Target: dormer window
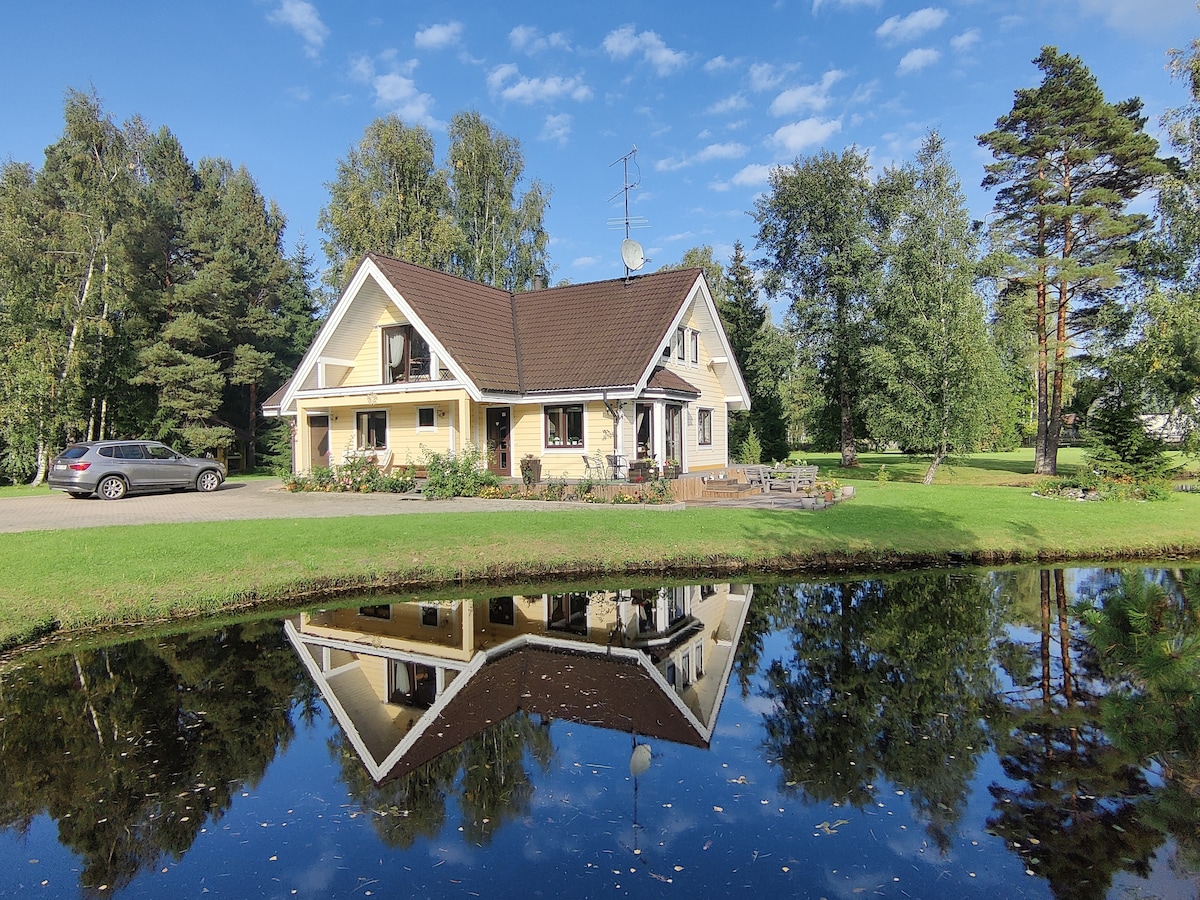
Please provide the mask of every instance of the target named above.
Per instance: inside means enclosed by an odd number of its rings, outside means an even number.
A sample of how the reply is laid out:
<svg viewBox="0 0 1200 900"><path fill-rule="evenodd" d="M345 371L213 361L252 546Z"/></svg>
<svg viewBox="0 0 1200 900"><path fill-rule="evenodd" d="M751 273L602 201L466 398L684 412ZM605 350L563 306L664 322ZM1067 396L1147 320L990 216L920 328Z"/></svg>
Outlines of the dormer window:
<svg viewBox="0 0 1200 900"><path fill-rule="evenodd" d="M428 343L416 330L412 325L386 326L382 329L384 382L388 384L415 381L425 381L430 379L431 359Z"/></svg>

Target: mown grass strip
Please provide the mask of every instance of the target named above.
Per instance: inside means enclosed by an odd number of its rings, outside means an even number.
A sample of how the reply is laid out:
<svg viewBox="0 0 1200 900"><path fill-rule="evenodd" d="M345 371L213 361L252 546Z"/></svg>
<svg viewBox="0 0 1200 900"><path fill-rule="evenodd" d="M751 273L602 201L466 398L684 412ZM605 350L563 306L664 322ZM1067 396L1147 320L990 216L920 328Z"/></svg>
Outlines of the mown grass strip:
<svg viewBox="0 0 1200 900"><path fill-rule="evenodd" d="M1200 495L1177 495L1164 504L1074 503L1034 498L1028 489L981 486L859 482L857 498L820 513L700 507L683 510L571 508L558 513L515 511L153 525L0 535L0 648L54 629L165 619L328 594L481 581L619 574L706 572L719 576L749 572L785 572L848 567L863 568L973 561L1145 558L1200 554Z"/></svg>

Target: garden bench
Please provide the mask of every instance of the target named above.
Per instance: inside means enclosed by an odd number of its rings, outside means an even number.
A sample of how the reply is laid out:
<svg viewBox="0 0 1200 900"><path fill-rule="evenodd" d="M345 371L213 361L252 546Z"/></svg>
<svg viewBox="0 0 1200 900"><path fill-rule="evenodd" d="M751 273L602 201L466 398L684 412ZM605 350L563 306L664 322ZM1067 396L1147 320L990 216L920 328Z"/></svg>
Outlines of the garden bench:
<svg viewBox="0 0 1200 900"><path fill-rule="evenodd" d="M769 492L770 478L770 467L765 465L747 465L743 467L743 473L746 480L749 485L757 487L764 493Z"/></svg>
<svg viewBox="0 0 1200 900"><path fill-rule="evenodd" d="M784 490L795 493L799 490L811 488L815 483L818 470L818 466L796 466L770 472L769 481L769 489Z"/></svg>

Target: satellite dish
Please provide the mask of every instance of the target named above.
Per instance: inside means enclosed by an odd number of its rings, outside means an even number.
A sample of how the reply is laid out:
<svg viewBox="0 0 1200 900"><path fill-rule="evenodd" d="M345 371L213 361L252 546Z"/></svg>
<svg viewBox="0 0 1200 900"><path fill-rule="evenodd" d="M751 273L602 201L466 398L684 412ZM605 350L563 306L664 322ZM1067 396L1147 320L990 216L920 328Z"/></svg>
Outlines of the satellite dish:
<svg viewBox="0 0 1200 900"><path fill-rule="evenodd" d="M626 268L632 271L637 271L645 264L644 250L638 241L628 238L622 240L621 249L621 255Z"/></svg>

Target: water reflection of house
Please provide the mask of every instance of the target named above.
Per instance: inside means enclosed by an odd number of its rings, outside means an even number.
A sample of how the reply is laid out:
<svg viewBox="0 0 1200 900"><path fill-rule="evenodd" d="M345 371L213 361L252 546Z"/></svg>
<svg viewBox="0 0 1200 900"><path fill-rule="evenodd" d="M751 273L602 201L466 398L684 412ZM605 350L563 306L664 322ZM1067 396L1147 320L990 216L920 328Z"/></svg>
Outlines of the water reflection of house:
<svg viewBox="0 0 1200 900"><path fill-rule="evenodd" d="M613 591L582 591L548 595L367 606L302 614L285 621L286 633L371 776L377 781L405 774L519 710L692 745L709 745L752 593L751 586L722 584Z"/></svg>

